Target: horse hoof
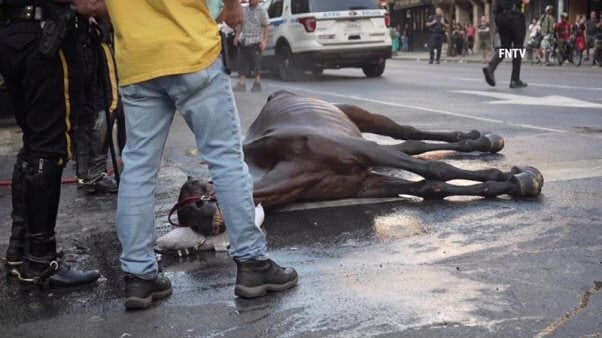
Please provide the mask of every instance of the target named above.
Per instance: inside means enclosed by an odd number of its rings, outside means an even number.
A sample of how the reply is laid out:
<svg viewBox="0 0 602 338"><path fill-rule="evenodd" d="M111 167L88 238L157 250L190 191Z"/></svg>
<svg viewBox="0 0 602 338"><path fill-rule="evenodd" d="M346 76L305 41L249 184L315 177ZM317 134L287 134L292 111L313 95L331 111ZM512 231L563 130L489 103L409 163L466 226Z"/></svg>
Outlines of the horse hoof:
<svg viewBox="0 0 602 338"><path fill-rule="evenodd" d="M544 182L544 178L540 171L533 167L528 166L524 167L513 167L512 171L516 173L512 176L511 181L517 185L519 189L513 196L530 197L535 197L539 195L543 186Z"/></svg>
<svg viewBox="0 0 602 338"><path fill-rule="evenodd" d="M494 153L496 153L503 149L503 148L505 144L504 138L499 135L491 133L487 134L483 136L488 139L490 143L490 145L489 152Z"/></svg>

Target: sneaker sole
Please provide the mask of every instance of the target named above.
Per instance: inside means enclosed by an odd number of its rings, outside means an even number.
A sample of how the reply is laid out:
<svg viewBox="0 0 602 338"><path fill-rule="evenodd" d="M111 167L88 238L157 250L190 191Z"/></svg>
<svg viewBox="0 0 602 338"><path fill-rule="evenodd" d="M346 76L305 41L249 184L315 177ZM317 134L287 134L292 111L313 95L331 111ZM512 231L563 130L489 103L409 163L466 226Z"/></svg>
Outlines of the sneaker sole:
<svg viewBox="0 0 602 338"><path fill-rule="evenodd" d="M282 291L291 288L296 285L298 281L298 277L284 284L267 284L255 287L247 287L240 285L235 285L235 295L244 298L253 298L260 297L266 295L268 291Z"/></svg>
<svg viewBox="0 0 602 338"><path fill-rule="evenodd" d="M125 303L125 308L128 310L139 309L143 309L147 308L151 305L153 301L168 297L172 294L172 286L168 289L163 291L157 292L152 293L152 294L145 298L136 297L132 297L126 298Z"/></svg>

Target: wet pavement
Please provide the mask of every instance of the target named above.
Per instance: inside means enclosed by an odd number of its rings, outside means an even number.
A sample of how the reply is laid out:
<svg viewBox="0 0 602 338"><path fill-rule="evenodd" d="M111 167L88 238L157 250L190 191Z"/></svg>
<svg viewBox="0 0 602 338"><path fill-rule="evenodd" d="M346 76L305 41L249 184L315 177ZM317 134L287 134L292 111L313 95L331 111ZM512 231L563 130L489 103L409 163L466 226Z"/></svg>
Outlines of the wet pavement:
<svg viewBox="0 0 602 338"><path fill-rule="evenodd" d="M494 336L557 336L595 337L602 335L602 212L600 208L602 180L598 174L602 157L602 137L527 131L523 128L476 120L470 128L499 130L506 138L507 148L498 155L439 153L429 155L465 168L498 167L507 169L514 164L532 164L540 168L547 179L541 197L534 199L507 199L452 198L441 201L425 201L407 196L394 200L347 200L328 203L304 203L268 213L264 225L272 257L282 265L295 267L300 275L297 288L250 301L234 297L235 265L224 252L205 252L186 258L159 256L161 265L174 285L174 294L145 311L125 312L123 308L124 285L118 262L119 246L114 230L115 195L94 195L78 190L74 184L64 184L57 227L59 242L75 267L100 269L103 277L92 287L44 290L22 286L11 278L2 278L0 285L0 336L91 337L248 337L331 336L360 337L373 335L431 337ZM183 120L176 118L166 149L159 180L156 214L159 235L169 230L166 218L187 175L208 176L197 156ZM267 78L263 93L236 94L244 129L251 123L268 94L289 85ZM423 112L404 112L403 119L391 112L398 122L410 119L431 129L463 128L467 122L459 117L440 118ZM0 180L8 179L20 134L13 128L1 128ZM0 251L5 251L10 229L10 190L0 185ZM367 106L388 114L387 107L373 101ZM73 167L69 165L63 177L73 177ZM312 89L312 84L296 83L296 87ZM375 86L367 90L376 93L383 88ZM424 105L435 101L426 94ZM545 151L550 144L556 145L555 151ZM593 117L593 129L601 119ZM589 168L584 174L576 167ZM354 102L366 107L366 102Z"/></svg>

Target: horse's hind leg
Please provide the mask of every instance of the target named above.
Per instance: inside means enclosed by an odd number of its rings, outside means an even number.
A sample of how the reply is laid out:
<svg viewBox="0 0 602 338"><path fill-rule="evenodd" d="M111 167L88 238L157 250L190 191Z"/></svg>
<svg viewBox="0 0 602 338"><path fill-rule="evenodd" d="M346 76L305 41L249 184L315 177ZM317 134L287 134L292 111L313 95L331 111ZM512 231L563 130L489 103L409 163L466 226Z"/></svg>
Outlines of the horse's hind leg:
<svg viewBox="0 0 602 338"><path fill-rule="evenodd" d="M534 176L528 180L521 180L514 178L508 181L499 182L497 181L487 181L483 183L465 186L460 186L433 180L409 181L393 177L376 174L372 174L363 183L357 195L357 198L395 197L401 194L417 196L427 199L440 199L449 196L471 196L494 197L506 194L517 197L525 196L532 197L539 195L543 183L538 181ZM526 185L530 185L529 189L525 189Z"/></svg>
<svg viewBox="0 0 602 338"><path fill-rule="evenodd" d="M348 116L358 127L363 132L371 133L389 136L396 139L407 140L429 140L449 142L456 142L468 139L476 139L480 137L481 133L475 130L466 133L457 131L451 132L433 132L423 131L411 126L403 125L398 124L389 118L383 115L371 113L355 105L343 104L335 104L335 106Z"/></svg>

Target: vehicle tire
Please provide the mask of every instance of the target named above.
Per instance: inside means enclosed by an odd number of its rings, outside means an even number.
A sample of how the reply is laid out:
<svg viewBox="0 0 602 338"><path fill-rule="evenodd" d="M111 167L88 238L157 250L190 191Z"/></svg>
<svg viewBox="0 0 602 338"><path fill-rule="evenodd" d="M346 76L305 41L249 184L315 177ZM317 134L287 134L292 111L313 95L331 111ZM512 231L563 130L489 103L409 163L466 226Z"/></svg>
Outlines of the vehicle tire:
<svg viewBox="0 0 602 338"><path fill-rule="evenodd" d="M572 61L574 65L578 67L581 65L582 61L582 56L583 52L578 48L575 46L572 51Z"/></svg>
<svg viewBox="0 0 602 338"><path fill-rule="evenodd" d="M278 71L280 78L284 81L294 81L298 79L301 73L296 67L294 60L294 56L289 46L285 45L278 49L277 53L278 67Z"/></svg>
<svg viewBox="0 0 602 338"><path fill-rule="evenodd" d="M385 61L381 62L383 63L373 63L365 64L362 68L362 69L364 73L367 77L378 77L382 75L384 71L385 67Z"/></svg>

